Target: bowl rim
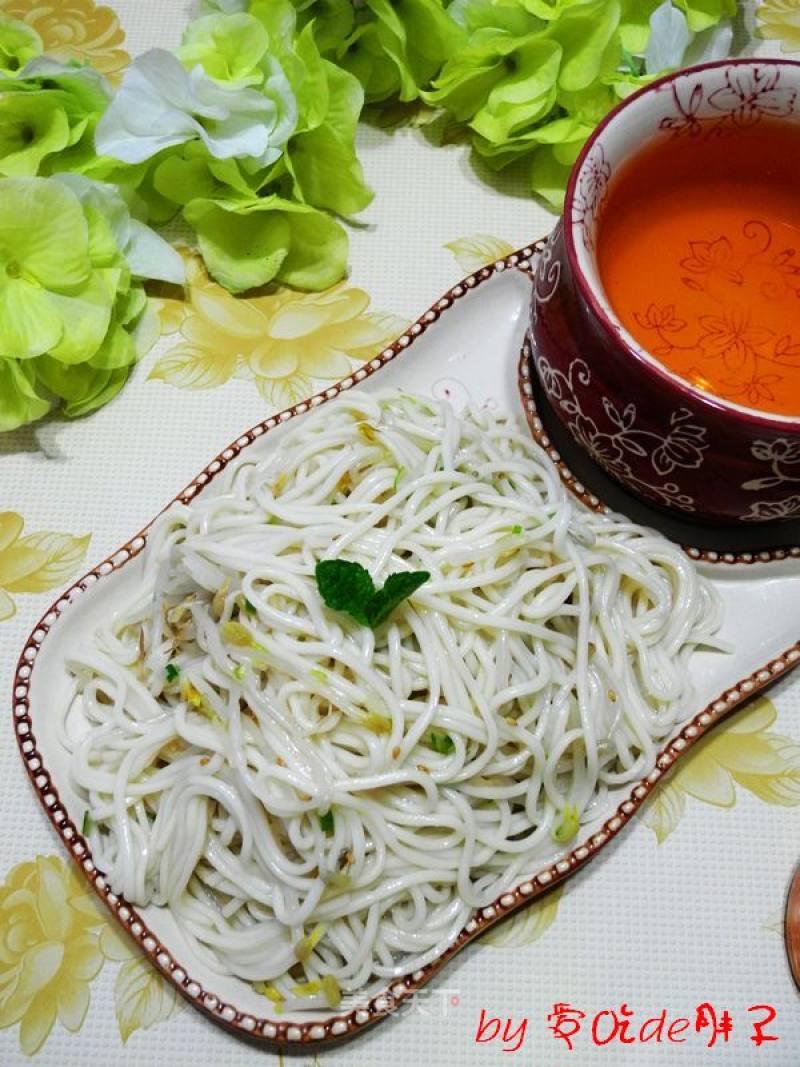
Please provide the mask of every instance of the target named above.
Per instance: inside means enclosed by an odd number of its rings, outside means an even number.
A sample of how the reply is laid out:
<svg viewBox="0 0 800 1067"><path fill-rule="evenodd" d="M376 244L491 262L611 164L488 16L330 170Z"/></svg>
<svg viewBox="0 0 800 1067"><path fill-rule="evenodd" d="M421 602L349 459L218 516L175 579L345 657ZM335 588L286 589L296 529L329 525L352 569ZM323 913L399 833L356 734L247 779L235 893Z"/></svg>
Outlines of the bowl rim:
<svg viewBox="0 0 800 1067"><path fill-rule="evenodd" d="M752 431L762 429L771 433L782 432L791 436L800 435L800 416L769 412L733 402L701 390L670 370L638 344L612 312L603 307L596 286L589 280L580 264L575 244L575 230L578 224L573 221L573 206L579 177L588 156L605 131L635 101L687 76L725 67L762 67L773 66L789 68L796 72L800 82L800 60L768 57L737 57L708 62L678 69L655 79L618 103L597 125L585 143L573 166L567 185L562 216L566 259L580 294L587 304L593 317L611 344L646 373L677 391L686 400L718 417L730 417L747 424Z"/></svg>

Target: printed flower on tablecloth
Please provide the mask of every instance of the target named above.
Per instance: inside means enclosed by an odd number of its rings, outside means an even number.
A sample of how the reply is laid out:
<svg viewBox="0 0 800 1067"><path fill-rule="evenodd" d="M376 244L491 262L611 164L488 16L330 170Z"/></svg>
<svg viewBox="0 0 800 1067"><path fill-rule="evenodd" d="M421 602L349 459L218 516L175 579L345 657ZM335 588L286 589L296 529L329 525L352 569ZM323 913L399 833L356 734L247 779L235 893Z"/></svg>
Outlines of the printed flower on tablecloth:
<svg viewBox="0 0 800 1067"><path fill-rule="evenodd" d="M369 296L365 291L342 283L320 293L303 293L283 288L250 298L235 297L207 277L198 256L187 256L188 304L169 298L159 300L159 313L165 333L181 332L183 340L159 359L149 376L184 389L207 389L219 386L235 377L254 381L262 395L275 409L292 403L314 391L316 381L335 381L374 355L401 332L406 322L393 315L369 311Z"/></svg>
<svg viewBox="0 0 800 1067"><path fill-rule="evenodd" d="M35 1053L47 1039L57 1018L66 1029L76 1032L83 1023L90 1001L89 984L102 968L104 958L100 945L100 930L106 921L88 885L59 857L39 856L13 868L0 888L0 1027L6 1028L19 1023L20 1048L27 1056Z"/></svg>
<svg viewBox="0 0 800 1067"><path fill-rule="evenodd" d="M41 38L47 54L65 62L72 60L87 61L104 74L112 75L124 69L129 64L129 57L123 47L125 36L115 12L108 6L96 6L93 0L0 0L0 12L12 18L25 22L37 31Z"/></svg>
<svg viewBox="0 0 800 1067"><path fill-rule="evenodd" d="M657 789L644 814L645 823L653 830L660 845L674 831L684 813L687 797L721 808L732 808L737 802L737 785L769 805L791 807L800 805L800 743L790 738L768 731L778 715L774 704L765 697L753 702L728 725L721 726L679 761L675 774Z"/></svg>
<svg viewBox="0 0 800 1067"><path fill-rule="evenodd" d="M481 938L481 944L487 944L495 948L519 948L533 943L541 938L556 919L564 888L562 884L539 900L522 909L509 919L494 927Z"/></svg>
<svg viewBox="0 0 800 1067"><path fill-rule="evenodd" d="M469 272L492 263L507 256L514 251L514 247L506 241L491 235L478 233L468 237L464 237L445 243L444 247L452 252L457 262L462 269Z"/></svg>
<svg viewBox="0 0 800 1067"><path fill-rule="evenodd" d="M70 1033L81 1030L90 1004L90 985L107 961L122 962L115 983L115 1008L122 1042L138 1029L147 1029L175 1015L183 1006L183 999L138 950L132 940L120 933L105 915L88 884L67 862L56 856L41 856L13 867L0 887L0 1029L19 1024L19 1046L25 1055L34 1055L47 1039L57 1018Z"/></svg>
<svg viewBox="0 0 800 1067"><path fill-rule="evenodd" d="M763 0L757 10L757 15L760 35L767 39L781 41L781 51L788 53L800 51L800 0Z"/></svg>
<svg viewBox="0 0 800 1067"><path fill-rule="evenodd" d="M79 537L53 532L38 532L22 536L24 518L16 512L0 512L0 623L12 617L17 609L11 594L42 592L61 585L74 574L85 555L91 535Z"/></svg>

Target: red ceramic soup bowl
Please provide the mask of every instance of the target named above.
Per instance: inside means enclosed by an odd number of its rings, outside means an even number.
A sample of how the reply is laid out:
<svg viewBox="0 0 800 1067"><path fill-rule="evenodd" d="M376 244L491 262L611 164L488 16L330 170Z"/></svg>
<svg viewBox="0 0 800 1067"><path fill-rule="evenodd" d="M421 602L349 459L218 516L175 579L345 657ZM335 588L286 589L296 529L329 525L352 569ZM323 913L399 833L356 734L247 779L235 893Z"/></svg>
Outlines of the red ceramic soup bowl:
<svg viewBox="0 0 800 1067"><path fill-rule="evenodd" d="M724 61L681 71L658 80L625 100L605 119L587 142L571 174L563 215L537 260L530 321L534 368L553 410L579 444L614 478L639 495L663 507L709 523L771 522L800 516L800 417L770 414L711 396L667 369L627 332L615 315L604 292L597 266L598 221L614 172L641 146L656 138L704 138L772 118L800 124L800 62L750 59Z"/></svg>

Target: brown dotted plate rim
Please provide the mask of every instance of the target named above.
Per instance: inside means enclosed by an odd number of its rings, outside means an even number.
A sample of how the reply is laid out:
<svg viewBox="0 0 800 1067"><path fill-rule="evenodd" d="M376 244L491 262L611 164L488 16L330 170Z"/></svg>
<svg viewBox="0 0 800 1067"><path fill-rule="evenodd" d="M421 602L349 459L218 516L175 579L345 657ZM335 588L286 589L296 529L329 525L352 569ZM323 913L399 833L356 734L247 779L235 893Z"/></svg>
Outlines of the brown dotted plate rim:
<svg viewBox="0 0 800 1067"><path fill-rule="evenodd" d="M122 568L144 550L151 523L77 581L52 604L32 630L19 657L13 681L13 714L15 735L26 772L47 815L70 855L117 923L131 935L155 967L197 1009L235 1034L286 1050L322 1046L354 1036L388 1015L425 985L458 952L480 934L579 870L616 836L679 757L743 702L793 668L800 658L800 641L730 688L696 714L660 752L652 773L633 787L629 795L597 831L574 847L567 855L524 881L472 916L452 945L439 957L422 969L391 982L362 1006L342 1014L302 1022L258 1017L239 1010L198 983L153 933L134 907L114 892L93 861L90 848L65 809L38 749L32 726L29 691L36 658L45 639L69 605L101 579ZM539 241L474 272L455 285L375 357L336 384L252 427L223 450L169 503L190 501L248 446L274 427L317 407L366 379L395 359L462 297L500 272L512 269L532 274L531 258L542 245ZM785 557L787 551L732 556L687 549L694 558L723 563L748 563ZM531 412L532 398L525 388L527 359L523 351L520 367L520 387L529 419L539 418ZM585 493L558 457L559 470L569 488L582 499ZM545 435L531 423L535 437L553 454ZM596 508L604 507L598 499L588 496L585 502Z"/></svg>

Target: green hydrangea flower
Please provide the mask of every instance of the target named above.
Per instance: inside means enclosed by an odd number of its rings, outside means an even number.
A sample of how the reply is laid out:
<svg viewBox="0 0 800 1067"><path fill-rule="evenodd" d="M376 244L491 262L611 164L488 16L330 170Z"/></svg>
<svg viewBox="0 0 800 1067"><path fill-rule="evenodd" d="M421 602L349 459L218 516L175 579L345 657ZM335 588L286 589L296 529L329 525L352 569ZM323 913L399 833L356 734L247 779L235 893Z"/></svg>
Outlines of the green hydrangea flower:
<svg viewBox="0 0 800 1067"><path fill-rule="evenodd" d="M596 123L625 96L667 67L679 66L687 55L694 63L726 53L731 39L728 30L702 40L702 36L735 11L735 0L418 0L364 0L356 6L347 0L294 0L304 24L312 26L321 53L359 77L368 101L411 100L418 96L433 108L441 108L468 128L474 148L495 170L521 159L530 159L531 190L559 210L571 166ZM206 0L219 6L234 2L254 13L271 0ZM655 57L665 58L659 70L654 69Z"/></svg>
<svg viewBox="0 0 800 1067"><path fill-rule="evenodd" d="M357 78L321 54L312 23L298 27L297 13L290 0L256 1L248 11L215 10L188 28L177 54L196 93L213 93L230 102L231 115L244 99L274 99L277 85L292 102L292 126L275 144L280 150L267 156L242 150L234 154L221 153L207 130L193 137L187 120L179 114L180 101L171 100L157 121L153 92L149 98L150 118L140 136L122 145L123 132L139 118L119 120L122 91L101 123L100 148L132 160L132 144L156 148L136 189L156 221L169 219L178 209L197 231L200 248L211 276L235 293L275 280L307 289L322 289L340 280L346 270L347 236L341 224L327 212L348 216L361 211L372 199L355 149L356 129L365 94ZM182 142L157 146L159 136L176 140L180 129ZM128 81L141 96L141 79L131 74ZM121 142L109 148L109 130ZM149 80L152 88L158 81L154 67ZM263 134L263 122L252 133Z"/></svg>
<svg viewBox="0 0 800 1067"><path fill-rule="evenodd" d="M324 54L355 75L362 84L368 102L381 102L393 97L406 101L417 99L421 88L427 86L446 60L457 53L465 38L462 28L451 16L442 0L364 0L358 5L343 0L313 0L298 4L305 22L313 22L318 43ZM271 0L254 0L250 9L269 5Z"/></svg>
<svg viewBox="0 0 800 1067"><path fill-rule="evenodd" d="M274 69L274 59L268 52L270 41L266 28L259 20L247 13L209 14L190 24L176 53L188 70L199 64L210 77L223 84L233 87L261 87Z"/></svg>
<svg viewBox="0 0 800 1067"><path fill-rule="evenodd" d="M115 162L98 157L94 145L95 128L109 101L111 94L110 86L100 74L90 68L66 65L43 57L31 60L17 77L0 76L0 176L34 176L74 170L100 177L110 176L117 166Z"/></svg>
<svg viewBox="0 0 800 1067"><path fill-rule="evenodd" d="M0 13L0 73L13 76L23 69L29 61L43 53L43 43L38 33L24 22L9 18Z"/></svg>
<svg viewBox="0 0 800 1067"><path fill-rule="evenodd" d="M57 405L69 416L82 415L106 402L121 388L139 354L155 339L145 316L147 300L134 271L176 282L182 279L182 265L178 253L131 216L117 191L74 174L58 178L16 177L0 179L0 430L9 430L40 417Z"/></svg>

